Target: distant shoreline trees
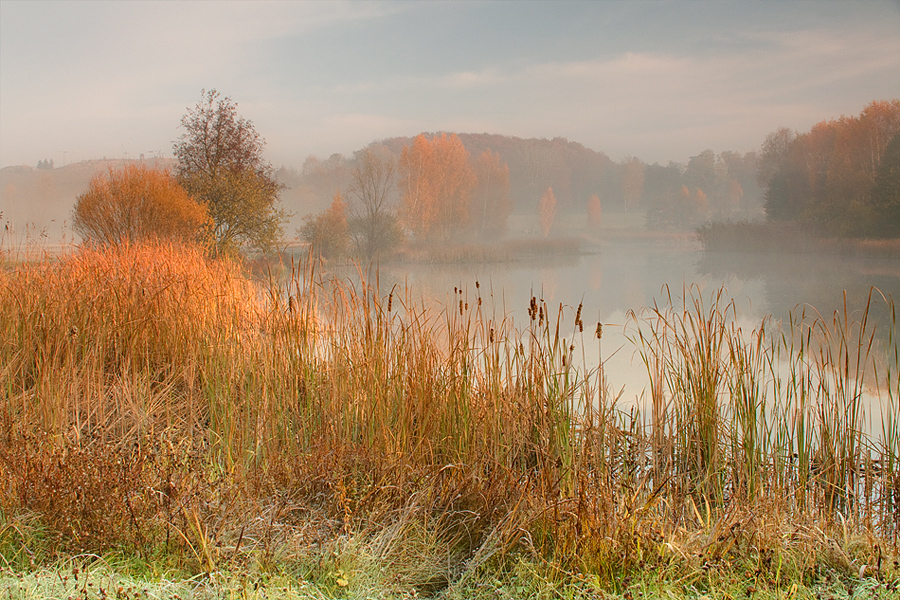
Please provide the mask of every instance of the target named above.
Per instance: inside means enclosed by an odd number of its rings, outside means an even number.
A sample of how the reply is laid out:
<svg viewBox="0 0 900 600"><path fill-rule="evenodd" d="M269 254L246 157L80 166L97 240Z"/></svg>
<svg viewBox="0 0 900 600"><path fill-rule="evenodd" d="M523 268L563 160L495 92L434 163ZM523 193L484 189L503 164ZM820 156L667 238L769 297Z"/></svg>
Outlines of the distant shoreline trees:
<svg viewBox="0 0 900 600"><path fill-rule="evenodd" d="M900 158L891 148L892 141L900 134L900 100L871 102L858 116L841 118L817 123L808 132L800 133L781 128L769 134L763 144L759 172L760 182L765 190L765 208L768 219L777 222L793 221L808 224L822 234L852 237L900 237L900 222L892 220L891 200L884 197L884 173L890 173Z"/></svg>

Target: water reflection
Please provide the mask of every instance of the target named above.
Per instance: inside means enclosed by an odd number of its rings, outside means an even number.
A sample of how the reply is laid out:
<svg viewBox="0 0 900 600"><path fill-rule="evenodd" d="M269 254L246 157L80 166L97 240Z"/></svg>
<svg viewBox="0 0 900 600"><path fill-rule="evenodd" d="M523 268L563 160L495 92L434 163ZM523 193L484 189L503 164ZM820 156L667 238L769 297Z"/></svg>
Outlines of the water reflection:
<svg viewBox="0 0 900 600"><path fill-rule="evenodd" d="M395 285L428 303L446 306L455 301L454 289L462 290L463 297L472 302L476 297L475 282L481 283L477 294L484 300L483 314L495 321L511 319L518 328L524 328L531 297L542 298L553 311L562 304L568 318L565 331L571 331L576 307L583 303L584 334L578 342L583 348L587 367L594 368L602 354L608 379L624 403L641 402L647 397L648 375L634 345L625 335L629 312L670 304L677 309L686 293L698 295L707 301L722 288L725 303L734 302L736 325L746 332L756 329L769 314L774 325L807 307L808 314L817 313L830 320L834 312L843 312L845 299L852 316L861 316L873 285L886 297L900 298L900 264L896 261L813 255L705 254L696 242L683 238L679 241L617 240L602 245L592 253L505 263L453 264L387 264L368 274L370 285L376 283L384 298ZM885 337L892 319L887 303L878 298L869 313L870 325L875 327L876 339L873 352L884 352ZM358 281L360 274L357 268L334 269L335 277ZM603 344L599 349L593 334L597 321L604 323Z"/></svg>

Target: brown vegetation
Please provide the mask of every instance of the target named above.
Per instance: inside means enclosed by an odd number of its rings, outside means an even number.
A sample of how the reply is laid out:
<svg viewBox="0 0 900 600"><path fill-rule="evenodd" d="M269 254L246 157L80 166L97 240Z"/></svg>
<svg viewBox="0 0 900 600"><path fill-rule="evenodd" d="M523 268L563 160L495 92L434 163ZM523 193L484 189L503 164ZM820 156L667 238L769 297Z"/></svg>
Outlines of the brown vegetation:
<svg viewBox="0 0 900 600"><path fill-rule="evenodd" d="M207 208L195 200L165 171L150 169L139 163L96 175L92 178L87 190L77 197L73 211L73 228L86 241L108 244L132 243L155 240L189 243L201 242L210 231L212 224Z"/></svg>
<svg viewBox="0 0 900 600"><path fill-rule="evenodd" d="M697 576L724 568L778 575L804 581L820 569L890 571L884 559L897 545L900 479L896 364L889 362L880 387L886 411L883 431L865 434L859 404L878 350L864 321L813 319L777 334L768 322L748 335L735 328L720 297L679 308L673 304L633 315L632 337L651 374L651 407L622 412L605 386L603 370L578 363L580 347L601 341L602 326L583 322L581 308L552 307L535 297L524 325L493 312L476 281L473 297L458 291L444 311L423 308L410 290L380 290L319 281L312 270L295 270L288 289L256 289L228 261L207 262L197 251L175 247L124 245L104 251L88 250L3 272L0 281L0 476L0 513L13 524L0 531L6 559L24 565L62 553L119 551L162 557L201 572L254 560L298 560L325 551L340 538L364 539L389 574L424 592L461 585L482 568L503 568L513 556L527 556L572 572L592 573L608 587L638 569L659 568Z"/></svg>

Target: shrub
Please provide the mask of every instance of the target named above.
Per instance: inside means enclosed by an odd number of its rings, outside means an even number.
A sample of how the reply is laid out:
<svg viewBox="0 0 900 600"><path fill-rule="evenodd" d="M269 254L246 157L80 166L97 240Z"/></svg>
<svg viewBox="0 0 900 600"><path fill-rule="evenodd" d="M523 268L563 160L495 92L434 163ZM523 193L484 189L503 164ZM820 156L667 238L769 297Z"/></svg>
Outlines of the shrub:
<svg viewBox="0 0 900 600"><path fill-rule="evenodd" d="M91 181L87 190L77 198L73 216L73 227L85 240L105 244L117 244L155 239L168 241L199 242L204 240L211 223L207 208L193 199L166 171L151 169L143 165L131 165L118 169L110 168L108 173L96 175Z"/></svg>

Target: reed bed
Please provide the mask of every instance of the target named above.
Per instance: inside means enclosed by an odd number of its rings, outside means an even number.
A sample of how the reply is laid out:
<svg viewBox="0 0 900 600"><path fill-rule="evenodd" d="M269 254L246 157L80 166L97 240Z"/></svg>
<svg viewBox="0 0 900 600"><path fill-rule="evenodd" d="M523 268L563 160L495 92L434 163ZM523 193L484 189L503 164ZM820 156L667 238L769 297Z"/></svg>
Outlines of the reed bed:
<svg viewBox="0 0 900 600"><path fill-rule="evenodd" d="M607 387L603 365L585 365L585 346L601 342L602 325L582 321L582 307L554 307L533 297L523 324L497 312L478 282L440 309L425 305L411 290L325 280L314 263L291 264L289 285L251 282L237 263L207 259L196 249L159 245L88 249L0 270L0 482L0 551L7 566L29 568L76 553L117 554L205 574L228 568L285 571L337 594L377 589L466 596L485 573L515 572L527 563L546 581L589 577L602 589L622 592L623 581L648 569L703 587L722 572L766 583L814 581L826 572L898 580L897 554L900 444L897 340L892 328L886 344L875 339L865 314L805 315L781 325L765 321L751 332L740 331L722 291L708 300L694 289L631 316L630 335L649 375L647 403L625 411ZM866 430L863 397L878 393L883 409L880 431Z"/></svg>

